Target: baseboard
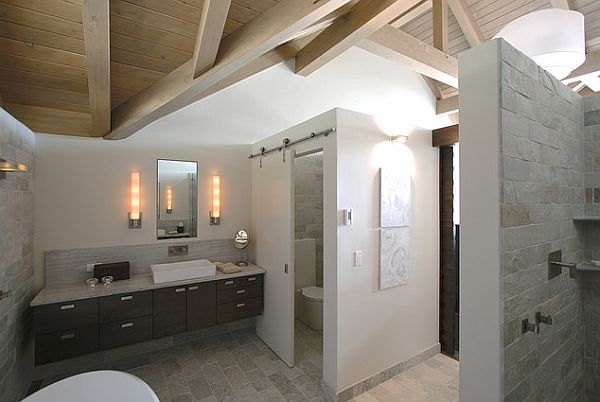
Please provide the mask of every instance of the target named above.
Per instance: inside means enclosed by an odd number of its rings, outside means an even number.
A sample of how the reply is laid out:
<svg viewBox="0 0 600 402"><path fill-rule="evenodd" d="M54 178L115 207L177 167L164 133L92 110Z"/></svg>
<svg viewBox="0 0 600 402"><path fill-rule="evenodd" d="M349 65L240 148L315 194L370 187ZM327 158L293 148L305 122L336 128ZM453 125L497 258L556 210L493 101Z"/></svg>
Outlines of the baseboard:
<svg viewBox="0 0 600 402"><path fill-rule="evenodd" d="M378 373L364 380L359 382L336 394L334 390L326 384L321 383L321 392L323 397L330 402L345 402L365 392L409 369L423 362L440 353L440 345L439 343L408 359Z"/></svg>

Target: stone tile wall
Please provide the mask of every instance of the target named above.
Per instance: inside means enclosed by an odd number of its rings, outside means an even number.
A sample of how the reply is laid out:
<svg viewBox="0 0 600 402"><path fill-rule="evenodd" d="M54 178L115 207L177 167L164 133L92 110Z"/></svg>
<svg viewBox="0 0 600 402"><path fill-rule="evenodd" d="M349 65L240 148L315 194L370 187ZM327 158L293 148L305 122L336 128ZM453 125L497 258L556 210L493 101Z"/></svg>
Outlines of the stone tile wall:
<svg viewBox="0 0 600 402"><path fill-rule="evenodd" d="M583 134L583 106L581 97L555 79L522 54L503 41L501 49L501 187L502 191L501 230L504 318L504 401L581 401L583 396L583 364L584 342L581 290L577 280L569 278L568 272L549 280L547 262L548 252L561 249L564 261L578 262L583 260L582 237L572 221L573 216L584 214ZM536 310L552 316L554 325L542 325L540 333L521 333L521 320L527 318L533 322Z"/></svg>
<svg viewBox="0 0 600 402"><path fill-rule="evenodd" d="M323 153L320 152L295 159L295 239L310 238L314 238L316 242L316 285L323 287Z"/></svg>
<svg viewBox="0 0 600 402"><path fill-rule="evenodd" d="M28 360L27 346L32 336L32 330L29 303L34 295L33 272L33 167L35 148L35 137L33 132L0 108L0 158L27 164L30 170L28 173L6 173L0 181L0 291L11 293L8 297L0 300L0 400L9 402L20 399L28 386L27 370L31 364Z"/></svg>
<svg viewBox="0 0 600 402"><path fill-rule="evenodd" d="M600 273L586 272L578 278L582 280L583 288L584 346L585 351L584 364L584 384L585 400L590 402L600 400ZM586 205L585 210L586 215L600 216L600 95L584 98L584 116L585 146L584 150L585 166ZM583 225L585 254L586 259L600 260L600 222L590 222ZM594 193L592 197L588 197L588 193Z"/></svg>

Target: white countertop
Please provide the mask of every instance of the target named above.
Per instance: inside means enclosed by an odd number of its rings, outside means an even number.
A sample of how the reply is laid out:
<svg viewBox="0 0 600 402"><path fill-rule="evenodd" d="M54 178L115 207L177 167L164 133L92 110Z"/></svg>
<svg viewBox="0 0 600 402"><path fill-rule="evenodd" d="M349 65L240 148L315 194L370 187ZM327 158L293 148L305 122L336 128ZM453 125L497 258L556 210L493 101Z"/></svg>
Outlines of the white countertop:
<svg viewBox="0 0 600 402"><path fill-rule="evenodd" d="M111 285L105 286L100 283L93 288L89 288L85 282L80 282L49 285L43 288L30 303L30 306L37 306L105 296L135 292L197 283L213 281L265 273L264 269L249 263L248 267L243 267L241 272L229 274L225 274L217 270L217 274L212 276L182 281L154 284L152 274L135 276L127 280L114 281Z"/></svg>

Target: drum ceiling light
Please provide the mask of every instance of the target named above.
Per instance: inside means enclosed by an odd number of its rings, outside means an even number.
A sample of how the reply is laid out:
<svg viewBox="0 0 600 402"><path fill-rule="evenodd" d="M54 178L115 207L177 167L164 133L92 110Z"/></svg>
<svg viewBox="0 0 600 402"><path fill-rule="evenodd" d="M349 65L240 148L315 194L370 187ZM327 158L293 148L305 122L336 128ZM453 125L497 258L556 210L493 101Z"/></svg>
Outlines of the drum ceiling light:
<svg viewBox="0 0 600 402"><path fill-rule="evenodd" d="M540 66L559 79L564 79L574 70L585 62L585 43L584 16L579 12L560 9L547 9L529 13L507 24L494 38L501 37L532 59Z"/></svg>

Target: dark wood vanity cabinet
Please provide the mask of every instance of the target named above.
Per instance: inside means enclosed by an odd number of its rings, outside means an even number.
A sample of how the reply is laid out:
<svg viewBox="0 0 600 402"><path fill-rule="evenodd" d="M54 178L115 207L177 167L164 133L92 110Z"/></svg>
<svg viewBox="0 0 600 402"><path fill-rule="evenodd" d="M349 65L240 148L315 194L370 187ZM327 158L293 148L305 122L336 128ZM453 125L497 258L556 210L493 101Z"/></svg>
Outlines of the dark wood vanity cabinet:
<svg viewBox="0 0 600 402"><path fill-rule="evenodd" d="M105 296L54 304L41 305L33 307L35 336L35 364L39 365L104 350L209 327L262 314L263 296L263 274L257 274L228 279L189 284L179 286Z"/></svg>
<svg viewBox="0 0 600 402"><path fill-rule="evenodd" d="M54 361L94 352L98 350L99 343L98 338L98 299L88 299L62 303L51 304L38 307L34 310L34 327L35 333L36 365L43 364Z"/></svg>
<svg viewBox="0 0 600 402"><path fill-rule="evenodd" d="M193 284L187 286L187 330L190 331L210 327L216 325L216 282L207 282L205 283Z"/></svg>
<svg viewBox="0 0 600 402"><path fill-rule="evenodd" d="M263 297L262 275L252 275L238 278L223 280L217 282L217 323L221 324L255 316L261 314Z"/></svg>
<svg viewBox="0 0 600 402"><path fill-rule="evenodd" d="M153 296L152 291L142 291L103 297L99 298L100 345L100 349L104 350L152 339L153 306L152 301Z"/></svg>
<svg viewBox="0 0 600 402"><path fill-rule="evenodd" d="M175 334L185 332L187 324L187 314L186 310L187 300L187 285L175 287L153 290L153 337L158 338Z"/></svg>

